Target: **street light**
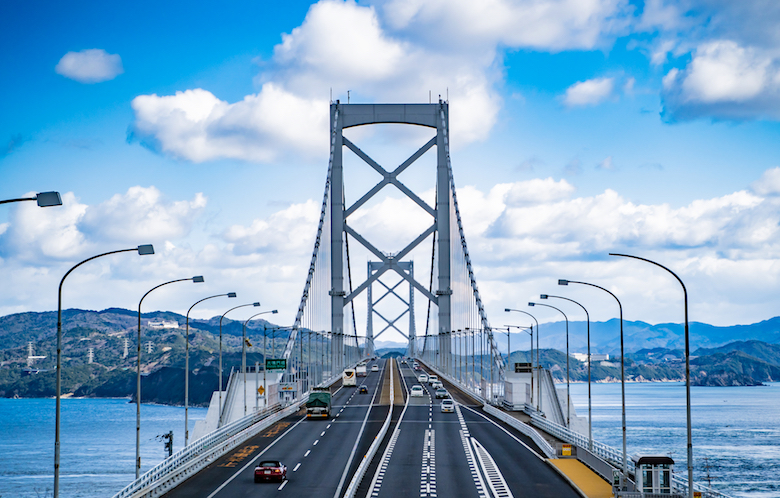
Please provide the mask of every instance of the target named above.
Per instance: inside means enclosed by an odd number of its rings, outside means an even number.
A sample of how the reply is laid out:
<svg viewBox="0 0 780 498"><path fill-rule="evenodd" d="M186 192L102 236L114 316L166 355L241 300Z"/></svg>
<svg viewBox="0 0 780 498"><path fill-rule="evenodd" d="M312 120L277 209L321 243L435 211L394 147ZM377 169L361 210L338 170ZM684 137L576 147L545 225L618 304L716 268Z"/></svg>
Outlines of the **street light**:
<svg viewBox="0 0 780 498"><path fill-rule="evenodd" d="M60 455L61 381L62 328L62 290L64 282L68 275L77 268L82 265L97 258L118 253L136 251L140 255L150 255L154 254L154 247L150 244L145 245L140 245L135 248L112 251L97 255L84 260L69 269L63 277L59 285L58 300L57 331L57 354L56 377L55 427L54 470L54 487L53 494L54 498L59 498L59 477Z"/></svg>
<svg viewBox="0 0 780 498"><path fill-rule="evenodd" d="M517 312L525 314L529 316L533 319L536 324L536 342L537 346L536 350L537 354L537 385L538 389L537 404L537 411L541 411L540 408L540 401L542 397L541 380L541 370L539 347L539 324L537 320L534 316L527 312L522 310L506 308L504 312Z"/></svg>
<svg viewBox="0 0 780 498"><path fill-rule="evenodd" d="M138 328L137 351L137 400L136 407L137 411L136 416L136 461L135 476L137 480L140 475L141 462L140 451L140 417L141 395L141 306L145 298L153 291L163 286L177 282L188 281L195 283L204 283L204 276L193 276L195 277L174 280L158 285L145 293L139 302L138 309Z"/></svg>
<svg viewBox="0 0 780 498"><path fill-rule="evenodd" d="M623 475L627 477L627 443L626 420L625 385L624 350L623 317L622 305L618 298L610 291L603 287L594 284L583 282L563 279L559 279L557 284L565 286L571 283L585 285L600 289L613 297L618 302L620 317L620 341L621 357L620 361L621 369L621 388L622 420L622 433L623 455Z"/></svg>
<svg viewBox="0 0 780 498"><path fill-rule="evenodd" d="M37 201L38 207L43 207L62 206L62 201L59 192L52 191L50 192L44 192L36 194L35 197L10 199L6 200L0 200L0 204L25 201Z"/></svg>
<svg viewBox="0 0 780 498"><path fill-rule="evenodd" d="M222 363L222 322L224 318L229 312L239 308L250 306L258 307L261 305L259 301L254 303L246 304L234 307L228 310L220 317L219 330L219 387L218 391L219 403L219 408L218 427L222 427L222 390L223 386L222 381L223 368Z"/></svg>
<svg viewBox="0 0 780 498"><path fill-rule="evenodd" d="M229 292L229 293L210 296L202 299L194 303L188 310L186 317L185 368L185 448L188 444L188 407L189 385L189 315L191 311L197 304L210 299L226 296L229 298L236 298L237 294L234 292Z"/></svg>
<svg viewBox="0 0 780 498"><path fill-rule="evenodd" d="M650 263L664 269L675 277L682 287L684 295L684 307L685 327L684 331L685 341L685 355L686 397L687 433L687 455L688 485L688 492L689 498L693 498L694 494L693 487L693 461L692 438L691 402L690 363L689 331L688 312L688 301L687 290L683 282L678 275L668 268L654 261L641 257L623 254L613 253L609 253L609 255L636 259Z"/></svg>
<svg viewBox="0 0 780 498"><path fill-rule="evenodd" d="M558 308L547 304L530 302L527 304L532 307L535 306L542 306L554 309L561 313L564 316L566 325L566 372L567 394L567 427L570 427L570 416L571 410L570 406L571 402L570 393L570 367L569 344L568 322L568 318L564 312Z"/></svg>
<svg viewBox="0 0 780 498"><path fill-rule="evenodd" d="M592 414L591 391L591 354L590 343L589 320L589 315L587 310L583 305L578 302L568 298L560 296L549 295L541 294L540 299L554 298L569 301L581 307L586 314L587 328L587 350L588 366L587 364L588 372L588 418L589 440L589 450L593 452L592 425Z"/></svg>
<svg viewBox="0 0 780 498"><path fill-rule="evenodd" d="M271 310L258 313L251 316L243 323L242 344L242 362L243 378L244 406L244 416L246 416L247 407L246 392L246 345L247 341L246 334L246 327L248 322L257 316L269 313L275 314L279 312L276 310ZM264 373L264 390L265 388L265 382L266 378ZM259 306L259 303L254 303L258 306ZM265 372L265 366L264 369Z"/></svg>

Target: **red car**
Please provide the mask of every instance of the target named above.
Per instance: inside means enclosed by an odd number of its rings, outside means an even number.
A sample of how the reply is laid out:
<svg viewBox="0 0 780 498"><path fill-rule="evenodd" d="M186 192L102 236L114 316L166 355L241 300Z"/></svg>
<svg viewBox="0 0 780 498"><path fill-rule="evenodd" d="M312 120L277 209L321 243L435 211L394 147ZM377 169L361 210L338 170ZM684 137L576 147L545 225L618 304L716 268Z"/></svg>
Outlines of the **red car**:
<svg viewBox="0 0 780 498"><path fill-rule="evenodd" d="M287 471L287 467L278 461L263 461L255 468L254 475L254 481L255 483L274 480L283 481L286 479Z"/></svg>

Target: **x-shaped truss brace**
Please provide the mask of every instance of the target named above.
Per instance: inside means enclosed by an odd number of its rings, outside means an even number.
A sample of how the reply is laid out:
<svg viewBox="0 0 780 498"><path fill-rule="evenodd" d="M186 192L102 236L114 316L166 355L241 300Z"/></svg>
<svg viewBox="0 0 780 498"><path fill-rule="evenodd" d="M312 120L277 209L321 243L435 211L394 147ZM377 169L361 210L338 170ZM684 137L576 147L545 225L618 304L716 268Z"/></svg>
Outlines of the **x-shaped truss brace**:
<svg viewBox="0 0 780 498"><path fill-rule="evenodd" d="M387 171L345 137L343 137L343 143L359 157L378 172L383 179L345 211L345 219L363 205L387 185L393 185L434 218L433 224L397 254L393 256L386 255L344 222L344 230L368 250L381 260L383 265L379 268L351 293L345 297L344 304L348 303L389 270L394 271L413 286L431 301L438 306L438 298L398 266L397 262L401 260L436 230L436 211L398 180L398 175L406 169L436 144L436 137L432 138L392 172Z"/></svg>
<svg viewBox="0 0 780 498"><path fill-rule="evenodd" d="M393 328L406 338L409 339L408 335L401 331L395 324L400 319L409 312L409 309L405 310L393 320L391 321L386 318L380 313L373 308L373 306L386 297L392 294L403 303L409 307L411 303L408 302L395 292L396 288L401 285L404 281L402 280L396 283L392 288L380 280L378 283L386 288L386 292L375 301L372 304L372 311L388 324L378 333L374 337L375 339L390 328Z"/></svg>

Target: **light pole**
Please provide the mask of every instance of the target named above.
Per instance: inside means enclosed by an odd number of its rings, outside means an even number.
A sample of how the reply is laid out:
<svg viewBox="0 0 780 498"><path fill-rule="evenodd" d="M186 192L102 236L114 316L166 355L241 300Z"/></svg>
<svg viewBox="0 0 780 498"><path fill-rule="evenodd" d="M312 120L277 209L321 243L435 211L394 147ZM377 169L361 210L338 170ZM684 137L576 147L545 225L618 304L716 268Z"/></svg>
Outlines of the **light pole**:
<svg viewBox="0 0 780 498"><path fill-rule="evenodd" d="M533 375L533 326L527 327L523 326L511 325L504 325L507 329L508 343L508 361L511 366L511 357L510 336L511 328L516 328L524 332L529 333L531 346L529 352L531 368L532 377L531 378L531 406L533 406L534 398Z"/></svg>
<svg viewBox="0 0 780 498"><path fill-rule="evenodd" d="M558 284L565 286L571 283L585 285L600 289L613 297L618 302L620 317L620 340L621 358L620 362L621 368L621 394L622 416L622 433L623 455L623 475L627 477L627 442L626 419L625 386L624 351L623 316L622 305L618 298L610 291L603 287L594 284L583 282L563 279L559 279Z"/></svg>
<svg viewBox="0 0 780 498"><path fill-rule="evenodd" d="M0 200L0 204L27 201L37 201L37 205L40 207L62 206L62 201L59 192L52 191L50 192L44 192L36 194L34 197L24 198L19 198L4 200Z"/></svg>
<svg viewBox="0 0 780 498"><path fill-rule="evenodd" d="M242 344L242 369L243 373L244 411L244 416L246 416L247 408L246 389L247 385L246 380L246 343L247 345L246 331L247 323L254 318L260 315L270 313L274 314L278 313L277 309L268 311L260 312L251 316L243 323ZM264 374L264 390L265 388L265 372ZM260 306L259 302L254 305ZM265 364L264 366L264 372L265 370Z"/></svg>
<svg viewBox="0 0 780 498"><path fill-rule="evenodd" d="M578 302L568 298L560 296L549 295L541 294L540 299L554 298L569 301L581 307L586 314L587 330L587 350L588 366L587 364L588 372L588 418L589 440L589 450L593 452L592 425L592 414L591 391L591 354L590 343L589 320L589 315L586 308Z"/></svg>
<svg viewBox="0 0 780 498"><path fill-rule="evenodd" d="M136 406L136 461L135 476L137 480L140 475L141 464L140 449L140 427L141 387L141 307L144 300L152 291L169 284L185 281L191 281L194 283L203 283L204 279L202 275L189 278L173 280L156 286L145 293L139 302L138 309L138 327L137 350L137 391L136 395L137 399Z"/></svg>
<svg viewBox="0 0 780 498"><path fill-rule="evenodd" d="M540 401L542 397L541 380L541 371L539 342L539 324L537 320L534 316L527 312L522 310L506 308L504 312L517 312L525 314L529 316L533 319L536 324L536 339L537 371L537 385L538 389L537 402L537 411L541 411L540 408Z"/></svg>
<svg viewBox="0 0 780 498"><path fill-rule="evenodd" d="M689 498L693 498L694 495L692 433L691 403L690 362L689 332L688 309L688 301L687 290L683 282L678 275L668 268L654 261L641 257L623 254L613 253L608 253L612 256L617 256L631 258L647 262L657 266L667 271L675 277L682 287L684 295L684 309L685 327L684 331L685 343L685 356L686 396L687 438L687 455L688 485L688 494Z"/></svg>
<svg viewBox="0 0 780 498"><path fill-rule="evenodd" d="M532 307L535 306L542 306L554 309L559 312L564 316L566 325L566 372L567 394L567 427L570 428L570 415L571 411L570 406L571 402L570 393L570 367L569 344L568 322L568 318L562 310L553 306L541 303L528 302L528 305Z"/></svg>
<svg viewBox="0 0 780 498"><path fill-rule="evenodd" d="M223 372L222 353L222 323L224 318L229 312L239 308L250 306L258 307L261 305L259 301L254 303L246 304L234 307L228 310L220 317L219 332L219 388L218 392L219 402L219 408L218 427L221 427L223 422L222 415L222 390L223 386L222 379Z"/></svg>
<svg viewBox="0 0 780 498"><path fill-rule="evenodd" d="M140 245L135 248L112 251L104 253L94 256L82 261L69 269L63 277L59 285L58 300L57 331L57 354L56 377L55 427L54 470L54 485L53 494L54 498L59 498L59 477L60 455L60 429L61 407L61 379L62 331L62 290L64 282L68 275L77 268L82 265L97 258L118 253L137 251L139 255L150 255L154 254L154 247L150 244L145 245Z"/></svg>
<svg viewBox="0 0 780 498"><path fill-rule="evenodd" d="M189 386L189 315L191 311L197 304L210 299L227 296L229 298L236 298L237 294L233 291L228 293L215 295L204 298L194 303L188 310L186 317L186 329L185 352L185 442L184 446L188 446L188 408Z"/></svg>

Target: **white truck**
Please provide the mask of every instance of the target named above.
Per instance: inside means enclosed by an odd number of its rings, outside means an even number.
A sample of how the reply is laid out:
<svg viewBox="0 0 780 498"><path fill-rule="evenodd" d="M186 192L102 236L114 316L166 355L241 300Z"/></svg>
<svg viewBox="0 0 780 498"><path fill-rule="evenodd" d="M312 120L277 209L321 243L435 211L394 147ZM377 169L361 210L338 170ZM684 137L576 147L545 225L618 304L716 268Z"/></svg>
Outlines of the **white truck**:
<svg viewBox="0 0 780 498"><path fill-rule="evenodd" d="M356 372L357 376L362 377L366 377L367 375L367 365L365 364L358 364L356 367Z"/></svg>

